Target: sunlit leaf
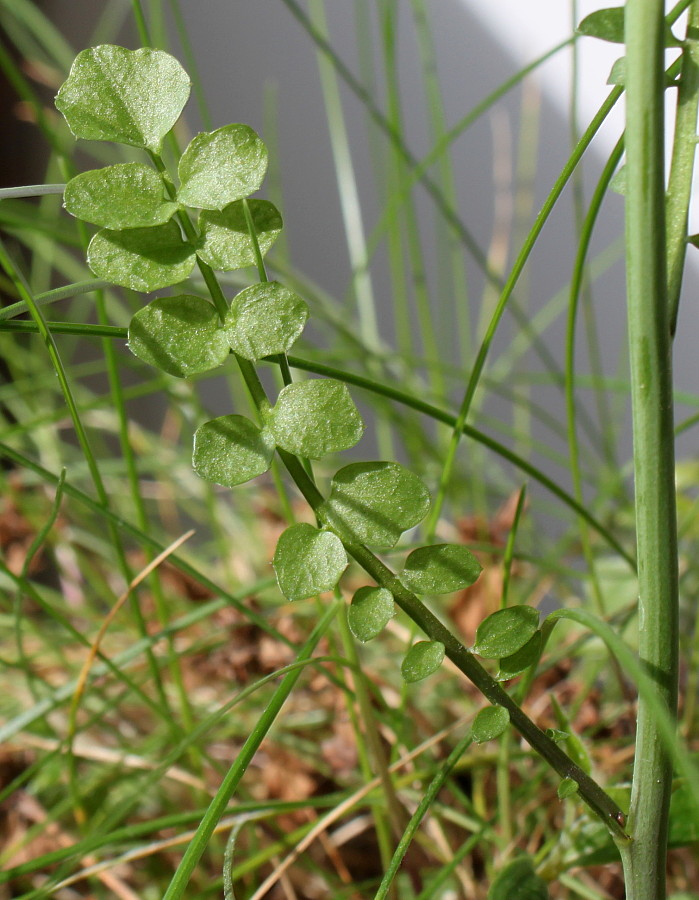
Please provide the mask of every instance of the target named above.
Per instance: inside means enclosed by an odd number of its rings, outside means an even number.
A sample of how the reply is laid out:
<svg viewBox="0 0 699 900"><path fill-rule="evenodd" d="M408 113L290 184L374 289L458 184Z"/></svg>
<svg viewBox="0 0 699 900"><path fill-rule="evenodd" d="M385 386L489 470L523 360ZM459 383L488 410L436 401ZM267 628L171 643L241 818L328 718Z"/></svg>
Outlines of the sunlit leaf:
<svg viewBox="0 0 699 900"><path fill-rule="evenodd" d="M103 229L95 234L90 243L87 254L88 265L95 275L117 285L143 292L153 291L184 281L190 274L195 264L195 255L192 246L183 241L178 225L173 220L164 225L147 228L120 230Z"/></svg>
<svg viewBox="0 0 699 900"><path fill-rule="evenodd" d="M277 282L265 282L250 286L236 295L231 304L225 324L231 347L239 355L249 360L255 360L271 355L285 353L290 349L303 330L309 314L308 306L299 295Z"/></svg>
<svg viewBox="0 0 699 900"><path fill-rule="evenodd" d="M505 865L495 877L487 894L487 900L550 900L546 882L536 874L533 861L529 856L520 856Z"/></svg>
<svg viewBox="0 0 699 900"><path fill-rule="evenodd" d="M222 271L231 271L256 264L256 257L244 214L243 201L239 200L225 206L223 210L202 210L199 219L200 241L197 245L197 253L200 258L214 269ZM271 202L261 199L253 198L247 201L254 224L260 250L263 256L267 253L281 232L283 225L281 214Z"/></svg>
<svg viewBox="0 0 699 900"><path fill-rule="evenodd" d="M230 203L247 197L259 189L263 181L267 166L267 151L264 144L252 128L243 124L229 124L210 133L199 133L190 143L181 157L178 168L180 183L177 200L188 206L212 210L221 210Z"/></svg>
<svg viewBox="0 0 699 900"><path fill-rule="evenodd" d="M572 778L566 776L559 784L557 791L557 795L560 800L566 799L575 795L579 789L579 783Z"/></svg>
<svg viewBox="0 0 699 900"><path fill-rule="evenodd" d="M349 528L358 541L372 546L387 548L394 546L402 533L418 524L427 513L430 503L428 490L420 478L405 467L397 463L381 461L351 464L339 470L332 479L330 496L323 506L322 513L331 523L338 522L340 527Z"/></svg>
<svg viewBox="0 0 699 900"><path fill-rule="evenodd" d="M154 300L135 314L129 326L129 347L138 358L172 375L186 377L208 371L222 364L229 354L229 347L226 333L221 326L218 314L212 304L202 298L189 295L179 295Z"/></svg>
<svg viewBox="0 0 699 900"><path fill-rule="evenodd" d="M525 605L518 605L499 610L489 616L478 626L473 651L485 659L502 659L513 655L527 644L538 630L539 620L539 612L535 608Z"/></svg>
<svg viewBox="0 0 699 900"><path fill-rule="evenodd" d="M474 583L482 570L480 563L465 546L454 544L441 544L418 548L410 553L400 578L404 585L416 593L442 594L462 589Z"/></svg>
<svg viewBox="0 0 699 900"><path fill-rule="evenodd" d="M355 593L348 611L348 623L353 634L359 641L366 642L378 635L395 613L395 608L392 594L384 588L366 586L358 589Z"/></svg>
<svg viewBox="0 0 699 900"><path fill-rule="evenodd" d="M538 661L541 652L542 640L542 636L540 631L536 631L532 638L522 647L513 654L499 659L499 670L497 676L497 681L506 681L515 677L528 669L532 665Z"/></svg>
<svg viewBox="0 0 699 900"><path fill-rule="evenodd" d="M85 172L73 178L67 183L64 194L64 206L74 217L113 230L160 225L168 221L177 210L177 204L167 199L164 185L160 176L152 167L138 163L125 163Z"/></svg>
<svg viewBox="0 0 699 900"><path fill-rule="evenodd" d="M422 641L413 645L408 651L401 665L401 675L406 682L411 683L419 681L429 676L439 669L444 659L445 653L445 647L441 642L431 641Z"/></svg>
<svg viewBox="0 0 699 900"><path fill-rule="evenodd" d="M163 138L179 118L190 92L189 77L176 59L163 51L145 48L133 51L114 45L102 45L80 52L72 65L68 78L60 88L55 102L73 134L78 138L119 142L159 153Z"/></svg>
<svg viewBox="0 0 699 900"><path fill-rule="evenodd" d="M227 415L206 422L197 429L194 436L193 466L196 473L205 480L229 487L244 483L264 473L269 469L275 450L274 443L270 436L245 417L237 415Z"/></svg>
<svg viewBox="0 0 699 900"><path fill-rule="evenodd" d="M480 710L475 717L473 722L471 731L473 739L476 743L483 743L494 739L500 736L508 727L510 720L510 716L507 709L498 705L486 707Z"/></svg>
<svg viewBox="0 0 699 900"><path fill-rule="evenodd" d="M345 385L332 379L314 379L287 385L279 394L276 404L269 414L268 426L273 434L277 445L288 452L311 458L320 458L326 454L344 450L355 445L363 435L364 425Z"/></svg>
<svg viewBox="0 0 699 900"><path fill-rule="evenodd" d="M273 563L280 589L287 599L293 601L309 598L334 588L348 564L348 560L342 543L337 536L327 531L321 531L308 524L303 523L290 526L284 531L278 541Z"/></svg>

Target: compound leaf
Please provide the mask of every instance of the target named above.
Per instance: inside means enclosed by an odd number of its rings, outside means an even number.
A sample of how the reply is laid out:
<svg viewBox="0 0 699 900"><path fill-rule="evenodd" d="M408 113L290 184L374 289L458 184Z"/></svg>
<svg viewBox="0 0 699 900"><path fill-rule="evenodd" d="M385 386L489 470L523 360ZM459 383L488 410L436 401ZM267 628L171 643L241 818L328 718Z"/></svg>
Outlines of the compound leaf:
<svg viewBox="0 0 699 900"><path fill-rule="evenodd" d="M393 595L385 588L365 586L358 589L355 593L348 611L348 624L354 636L361 642L366 642L378 635L395 613Z"/></svg>
<svg viewBox="0 0 699 900"><path fill-rule="evenodd" d="M442 594L462 589L474 583L482 570L480 563L465 546L454 544L441 544L418 548L409 554L400 579L407 588L417 593Z"/></svg>
<svg viewBox="0 0 699 900"><path fill-rule="evenodd" d="M267 168L267 151L265 145L253 129L243 124L230 124L209 133L201 133L194 137L182 155L178 167L180 182L178 200L188 206L212 210L221 210L234 201L242 199L257 191L261 185Z"/></svg>
<svg viewBox="0 0 699 900"><path fill-rule="evenodd" d="M345 384L331 379L314 379L288 385L281 390L276 403L269 415L267 424L278 446L291 453L312 458L320 458L325 454L342 451L355 445L363 435L364 425Z"/></svg>
<svg viewBox="0 0 699 900"><path fill-rule="evenodd" d="M330 496L323 506L323 512L331 523L337 522L339 527L349 527L357 541L376 547L389 548L395 545L403 532L417 525L427 513L430 505L429 492L421 479L407 468L397 463L380 461L351 464L339 470L332 479Z"/></svg>
<svg viewBox="0 0 699 900"><path fill-rule="evenodd" d="M309 315L308 306L299 295L277 282L265 282L250 286L236 295L231 304L225 323L226 330L232 349L247 360L256 360L266 356L287 352L302 332Z"/></svg>
<svg viewBox="0 0 699 900"><path fill-rule="evenodd" d="M195 255L192 246L182 240L180 230L176 222L170 221L163 225L147 228L137 228L125 230L102 229L94 235L88 247L87 256L88 265L95 275L117 285L143 292L151 292L180 282L187 278L194 267Z"/></svg>
<svg viewBox="0 0 699 900"><path fill-rule="evenodd" d="M167 222L177 210L177 204L167 199L162 179L152 167L138 163L125 163L89 171L76 176L67 183L64 194L64 206L74 217L113 230L159 225Z"/></svg>
<svg viewBox="0 0 699 900"><path fill-rule="evenodd" d="M200 297L189 295L179 295L154 300L135 314L129 326L129 347L138 358L174 376L187 377L210 370L222 364L228 355L229 347L226 332L221 328L218 314L212 304Z"/></svg>
<svg viewBox="0 0 699 900"><path fill-rule="evenodd" d="M273 563L280 589L286 598L291 601L306 599L334 588L348 564L347 555L339 538L331 532L318 530L309 524L301 523L287 528L280 536L274 556Z"/></svg>
<svg viewBox="0 0 699 900"><path fill-rule="evenodd" d="M244 214L243 201L239 200L227 205L221 210L203 210L199 217L200 240L197 246L197 253L200 258L214 269L222 271L231 271L256 264L256 257ZM282 215L270 201L254 198L247 201L254 225L260 250L263 256L267 253L283 229Z"/></svg>
<svg viewBox="0 0 699 900"><path fill-rule="evenodd" d="M502 659L513 655L527 644L537 632L539 624L539 612L535 608L525 605L518 605L499 610L487 617L478 627L473 651L484 659Z"/></svg>
<svg viewBox="0 0 699 900"><path fill-rule="evenodd" d="M78 138L115 141L159 153L164 137L178 119L190 93L189 77L177 60L169 54L159 50L144 48L133 51L114 45L101 45L79 53L72 65L68 78L60 88L55 101L56 106L63 115L72 133Z"/></svg>
<svg viewBox="0 0 699 900"><path fill-rule="evenodd" d="M431 641L422 641L413 645L408 651L401 665L401 675L408 684L419 681L434 673L442 664L445 654L445 647L441 642Z"/></svg>
<svg viewBox="0 0 699 900"><path fill-rule="evenodd" d="M550 900L546 882L536 874L533 861L529 856L521 856L508 863L497 875L492 883L487 895L487 900Z"/></svg>
<svg viewBox="0 0 699 900"><path fill-rule="evenodd" d="M483 743L494 739L498 737L505 731L509 724L510 720L510 714L506 708L498 705L493 705L482 709L477 713L472 724L471 732L473 739L476 743Z"/></svg>
<svg viewBox="0 0 699 900"><path fill-rule="evenodd" d="M193 466L196 473L205 480L229 487L244 483L269 470L275 449L274 444L269 435L245 417L237 415L227 415L206 422L197 429L194 436Z"/></svg>

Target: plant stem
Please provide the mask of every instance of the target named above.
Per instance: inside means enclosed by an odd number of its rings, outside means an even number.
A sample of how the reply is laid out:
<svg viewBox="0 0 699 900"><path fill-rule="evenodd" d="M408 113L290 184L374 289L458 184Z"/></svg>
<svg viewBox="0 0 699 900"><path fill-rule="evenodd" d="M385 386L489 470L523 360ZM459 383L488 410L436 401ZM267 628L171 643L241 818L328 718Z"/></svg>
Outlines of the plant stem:
<svg viewBox="0 0 699 900"><path fill-rule="evenodd" d="M668 300L670 307L670 323L671 335L675 333L687 243L687 224L689 203L691 194L696 144L697 112L699 100L699 4L695 0L690 7L678 90L676 124L666 203L668 287Z"/></svg>
<svg viewBox="0 0 699 900"><path fill-rule="evenodd" d="M657 697L672 716L676 715L678 659L678 587L670 323L666 279L665 209L663 141L664 67L664 9L662 0L627 0L626 9L627 170L626 221L628 323L631 366L639 597L639 657L656 685ZM628 900L658 900L665 896L665 870L672 769L670 757L661 742L660 729L651 705L643 695L639 696L636 747L629 822L633 843L621 848Z"/></svg>

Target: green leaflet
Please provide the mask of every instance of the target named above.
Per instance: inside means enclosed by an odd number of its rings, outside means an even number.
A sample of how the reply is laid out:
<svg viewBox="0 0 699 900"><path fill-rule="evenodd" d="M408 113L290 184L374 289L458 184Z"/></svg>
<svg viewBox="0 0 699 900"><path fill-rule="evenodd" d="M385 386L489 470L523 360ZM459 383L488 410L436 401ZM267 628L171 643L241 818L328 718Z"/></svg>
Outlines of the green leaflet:
<svg viewBox="0 0 699 900"><path fill-rule="evenodd" d="M395 614L395 608L392 594L385 588L365 586L358 589L355 593L348 611L348 624L354 636L361 642L366 642L377 636Z"/></svg>
<svg viewBox="0 0 699 900"><path fill-rule="evenodd" d="M501 659L511 656L524 647L536 634L539 624L539 611L526 605L518 605L499 610L487 617L478 627L473 651L485 659Z"/></svg>
<svg viewBox="0 0 699 900"><path fill-rule="evenodd" d="M176 59L163 51L144 48L133 51L114 45L101 45L83 51L76 57L67 79L59 90L55 102L57 108L63 115L72 133L79 138L95 140L110 140L159 153L164 137L178 119L190 93L189 77Z"/></svg>
<svg viewBox="0 0 699 900"><path fill-rule="evenodd" d="M174 376L186 377L205 372L222 364L229 354L228 336L222 327L216 309L205 299L190 295L179 295L154 300L135 314L129 326L129 348L140 359Z"/></svg>
<svg viewBox="0 0 699 900"><path fill-rule="evenodd" d="M510 720L510 716L508 710L501 706L495 705L483 708L476 715L473 722L471 731L473 739L476 743L483 743L494 739L498 737L505 731L509 724Z"/></svg>
<svg viewBox="0 0 699 900"><path fill-rule="evenodd" d="M192 140L180 159L178 168L180 183L177 200L188 206L211 210L221 210L234 201L245 198L259 189L263 181L267 166L267 151L264 144L252 128L243 124L229 124L210 133L200 133Z"/></svg>
<svg viewBox="0 0 699 900"><path fill-rule="evenodd" d="M177 210L177 204L167 199L164 184L159 174L152 167L138 163L126 163L89 171L78 175L67 183L64 194L64 205L68 212L79 219L113 230L159 225L167 222Z"/></svg>
<svg viewBox="0 0 699 900"><path fill-rule="evenodd" d="M330 532L317 529L308 524L302 523L287 528L280 536L274 556L273 563L280 589L286 598L291 601L306 599L334 588L348 564L348 559L341 541L338 537Z"/></svg>
<svg viewBox="0 0 699 900"><path fill-rule="evenodd" d="M355 445L363 435L364 425L345 385L332 379L313 379L285 386L279 394L277 402L268 415L267 425L279 447L291 453L316 459L330 453L342 451Z"/></svg>
<svg viewBox="0 0 699 900"><path fill-rule="evenodd" d="M183 281L190 275L195 263L195 254L191 245L183 241L178 224L169 220L165 225L125 230L102 229L93 236L87 251L87 263L96 276L118 285L142 292L151 292Z"/></svg>
<svg viewBox="0 0 699 900"><path fill-rule="evenodd" d="M277 282L266 282L253 285L240 292L233 300L225 321L225 325L232 349L239 355L249 360L256 360L267 356L288 352L303 330L309 315L308 306L300 296Z"/></svg>
<svg viewBox="0 0 699 900"><path fill-rule="evenodd" d="M244 214L243 201L239 200L227 205L221 210L203 210L199 216L200 239L196 249L199 257L213 268L222 271L231 271L256 264L256 257ZM283 225L281 214L271 202L261 199L253 198L247 201L254 225L259 247L263 256L267 253L281 232Z"/></svg>
<svg viewBox="0 0 699 900"><path fill-rule="evenodd" d="M480 563L465 546L454 544L440 544L418 548L408 555L400 580L407 588L417 593L437 594L448 593L468 587L475 582L482 570Z"/></svg>
<svg viewBox="0 0 699 900"><path fill-rule="evenodd" d="M430 503L428 490L420 478L405 467L397 463L381 461L351 464L339 470L332 479L330 496L323 505L320 514L340 530L350 530L357 541L381 548L389 548L395 545L403 532L417 525L427 514Z"/></svg>
<svg viewBox="0 0 699 900"><path fill-rule="evenodd" d="M579 784L572 778L566 776L559 784L557 791L557 795L560 800L566 799L575 795L579 788Z"/></svg>
<svg viewBox="0 0 699 900"><path fill-rule="evenodd" d="M195 472L205 480L229 487L244 483L264 473L269 469L275 450L274 444L268 434L248 419L239 415L226 415L206 422L197 429L194 436L193 465Z"/></svg>
<svg viewBox="0 0 699 900"><path fill-rule="evenodd" d="M441 642L431 641L422 641L413 645L408 651L401 665L401 675L408 684L419 681L434 673L442 664L445 654L445 647Z"/></svg>
<svg viewBox="0 0 699 900"><path fill-rule="evenodd" d="M538 661L541 652L542 642L542 632L537 630L531 639L517 651L510 655L499 659L499 670L496 677L498 681L506 681L515 677L525 671Z"/></svg>

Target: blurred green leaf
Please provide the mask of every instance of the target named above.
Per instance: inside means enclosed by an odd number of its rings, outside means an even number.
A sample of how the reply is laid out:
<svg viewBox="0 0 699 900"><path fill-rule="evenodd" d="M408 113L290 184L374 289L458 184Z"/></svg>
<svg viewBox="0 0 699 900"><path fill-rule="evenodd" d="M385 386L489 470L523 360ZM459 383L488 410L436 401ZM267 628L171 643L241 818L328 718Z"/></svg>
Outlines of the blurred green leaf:
<svg viewBox="0 0 699 900"><path fill-rule="evenodd" d="M306 599L334 588L348 564L348 559L341 541L337 536L327 531L321 531L306 523L300 523L287 528L280 536L274 556L273 563L280 589L286 598L291 601Z"/></svg>
<svg viewBox="0 0 699 900"><path fill-rule="evenodd" d="M200 258L214 269L222 271L231 271L256 264L256 255L249 233L244 213L243 201L239 200L227 205L221 210L203 210L199 217L200 240L197 246L197 253ZM270 201L253 198L247 201L254 224L260 250L263 256L267 253L283 229L282 215Z"/></svg>
<svg viewBox="0 0 699 900"><path fill-rule="evenodd" d="M160 176L152 167L138 163L125 163L89 171L76 176L67 183L64 194L64 205L68 212L77 218L113 230L159 225L167 222L177 210L177 204L167 199L164 185Z"/></svg>
<svg viewBox="0 0 699 900"><path fill-rule="evenodd" d="M593 37L610 42L625 43L624 6L618 6L594 11L584 18L577 27L576 32L581 35ZM683 44L676 39L669 25L665 25L665 47L679 47Z"/></svg>
<svg viewBox="0 0 699 900"><path fill-rule="evenodd" d="M200 297L189 295L178 295L154 300L135 314L129 326L129 348L140 359L174 376L187 377L210 370L222 364L229 354L228 337L221 325L217 311L212 304Z"/></svg>
<svg viewBox="0 0 699 900"><path fill-rule="evenodd" d="M210 482L231 487L244 483L264 473L269 469L275 450L275 446L271 436L248 419L238 415L227 415L206 422L197 429L194 436L193 466L197 475Z"/></svg>
<svg viewBox="0 0 699 900"><path fill-rule="evenodd" d="M331 379L314 379L287 385L279 394L277 402L269 414L268 425L278 446L291 453L312 458L320 458L326 454L345 450L355 445L363 435L364 425L345 384Z"/></svg>
<svg viewBox="0 0 699 900"><path fill-rule="evenodd" d="M243 124L229 124L210 133L201 133L194 137L180 158L178 169L180 184L177 200L188 206L211 210L221 210L234 201L243 199L258 190L263 181L267 166L267 151L264 144L252 128Z"/></svg>
<svg viewBox="0 0 699 900"><path fill-rule="evenodd" d="M546 882L536 874L533 861L529 856L520 856L510 862L497 874L488 891L487 900L550 900Z"/></svg>
<svg viewBox="0 0 699 900"><path fill-rule="evenodd" d="M330 496L323 505L321 515L327 515L329 522L340 522L339 527L348 527L359 542L382 548L389 548L395 545L402 533L418 524L428 512L430 503L428 490L420 478L408 469L397 463L380 461L352 464L339 470L332 479Z"/></svg>
<svg viewBox="0 0 699 900"><path fill-rule="evenodd" d="M176 59L163 51L145 48L133 51L114 45L102 45L80 52L72 65L68 78L60 88L55 101L57 109L63 114L72 133L78 138L119 142L159 153L164 137L178 119L190 93L189 77Z"/></svg>
<svg viewBox="0 0 699 900"><path fill-rule="evenodd" d="M475 717L473 722L471 731L473 739L476 743L483 743L494 739L498 737L505 731L509 724L510 720L510 716L508 710L501 706L496 705L486 707L480 710Z"/></svg>
<svg viewBox="0 0 699 900"><path fill-rule="evenodd" d="M400 579L407 588L417 593L440 594L459 590L469 586L476 581L482 570L480 563L465 546L454 544L440 544L418 548L409 554Z"/></svg>
<svg viewBox="0 0 699 900"><path fill-rule="evenodd" d="M355 637L362 642L367 642L379 634L388 622L395 614L395 608L392 594L384 588L366 586L358 589L355 593L348 611L348 621L350 629Z"/></svg>
<svg viewBox="0 0 699 900"><path fill-rule="evenodd" d="M621 195L626 195L627 179L627 173L626 166L624 163L617 171L612 178L609 184L609 188L613 191Z"/></svg>
<svg viewBox="0 0 699 900"><path fill-rule="evenodd" d="M406 683L413 683L422 680L435 672L442 664L445 654L445 647L441 642L429 641L422 641L413 645L408 651L401 665L401 674Z"/></svg>
<svg viewBox="0 0 699 900"><path fill-rule="evenodd" d="M591 772L592 764L588 753L581 739L575 732L555 696L556 695L550 694L550 702L555 716L558 729L566 733L566 738L562 741L565 751L575 764L588 774Z"/></svg>
<svg viewBox="0 0 699 900"><path fill-rule="evenodd" d="M607 84L612 85L619 85L623 86L625 84L626 70L626 57L621 57L613 63L607 80Z"/></svg>
<svg viewBox="0 0 699 900"><path fill-rule="evenodd" d="M484 659L501 659L511 656L524 647L532 638L539 628L539 611L527 605L518 605L499 610L489 616L478 626L473 651Z"/></svg>
<svg viewBox="0 0 699 900"><path fill-rule="evenodd" d="M309 315L308 306L299 295L277 282L263 282L246 288L234 297L225 321L225 327L232 349L247 360L255 360L268 356L288 352L302 332Z"/></svg>
<svg viewBox="0 0 699 900"><path fill-rule="evenodd" d="M114 284L142 292L151 292L183 281L190 275L195 263L194 249L182 239L179 227L173 220L164 225L147 228L120 230L102 229L94 235L88 247L87 256L88 265L95 275Z"/></svg>

